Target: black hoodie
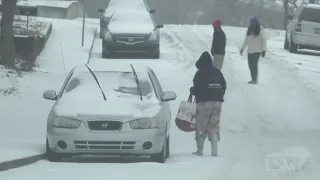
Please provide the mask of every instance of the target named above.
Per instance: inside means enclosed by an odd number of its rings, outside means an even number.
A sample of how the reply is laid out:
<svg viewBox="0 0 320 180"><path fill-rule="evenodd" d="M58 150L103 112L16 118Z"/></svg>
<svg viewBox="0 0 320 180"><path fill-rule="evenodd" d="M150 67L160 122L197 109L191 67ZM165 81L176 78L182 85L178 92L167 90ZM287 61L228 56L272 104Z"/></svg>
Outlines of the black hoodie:
<svg viewBox="0 0 320 180"><path fill-rule="evenodd" d="M191 93L195 96L196 102L214 101L218 101L223 102L224 100L224 96L226 89L226 82L224 77L220 70L214 67L212 61L211 55L206 51L207 52L202 53L199 59L195 64L198 69L198 70L195 75L193 81L193 85L194 85L191 89Z"/></svg>

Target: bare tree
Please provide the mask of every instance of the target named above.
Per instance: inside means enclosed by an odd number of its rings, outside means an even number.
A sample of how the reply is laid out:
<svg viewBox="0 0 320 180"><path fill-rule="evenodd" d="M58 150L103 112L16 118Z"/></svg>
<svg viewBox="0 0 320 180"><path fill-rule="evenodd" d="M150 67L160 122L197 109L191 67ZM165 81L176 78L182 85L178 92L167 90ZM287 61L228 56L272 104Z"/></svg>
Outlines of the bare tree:
<svg viewBox="0 0 320 180"><path fill-rule="evenodd" d="M288 22L288 18L290 7L291 6L294 10L298 9L300 5L305 4L306 4L310 1L308 0L302 0L302 2L298 0L283 0L284 17L284 28L286 28Z"/></svg>
<svg viewBox="0 0 320 180"><path fill-rule="evenodd" d="M15 45L14 40L13 23L17 0L2 0L2 4L1 8L2 8L1 29L0 51L1 56L0 63L1 64L11 68L15 67Z"/></svg>

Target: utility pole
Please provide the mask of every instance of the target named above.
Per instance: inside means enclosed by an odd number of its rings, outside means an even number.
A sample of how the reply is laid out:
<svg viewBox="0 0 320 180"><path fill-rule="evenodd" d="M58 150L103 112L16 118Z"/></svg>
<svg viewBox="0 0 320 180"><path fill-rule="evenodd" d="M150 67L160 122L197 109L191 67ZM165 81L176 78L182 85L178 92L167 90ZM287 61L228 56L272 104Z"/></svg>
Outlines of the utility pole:
<svg viewBox="0 0 320 180"><path fill-rule="evenodd" d="M81 44L83 48L84 45L84 37L85 23L85 5L84 7L85 3L84 5L84 0L81 0L82 5L83 9L83 15L82 30L82 43Z"/></svg>

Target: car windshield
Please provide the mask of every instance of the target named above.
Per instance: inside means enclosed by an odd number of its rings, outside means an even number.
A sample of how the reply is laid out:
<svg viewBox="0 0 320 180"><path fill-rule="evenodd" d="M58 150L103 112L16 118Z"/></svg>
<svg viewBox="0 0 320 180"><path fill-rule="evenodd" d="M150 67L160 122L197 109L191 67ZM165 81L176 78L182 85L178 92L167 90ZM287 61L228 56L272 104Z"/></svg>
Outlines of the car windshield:
<svg viewBox="0 0 320 180"><path fill-rule="evenodd" d="M320 23L320 9L312 8L305 8L302 13L300 17L300 20L305 21Z"/></svg>
<svg viewBox="0 0 320 180"><path fill-rule="evenodd" d="M122 98L140 98L140 93L133 72L104 71L93 72L97 78L102 89L107 99ZM99 99L103 100L103 96L99 87L97 83L92 75L89 70L86 72L74 72L73 76L70 79L63 92L63 97L67 97L81 99L83 98L88 99ZM144 99L150 99L156 97L148 75L147 73L140 73L136 72L139 80L139 84L143 98Z"/></svg>

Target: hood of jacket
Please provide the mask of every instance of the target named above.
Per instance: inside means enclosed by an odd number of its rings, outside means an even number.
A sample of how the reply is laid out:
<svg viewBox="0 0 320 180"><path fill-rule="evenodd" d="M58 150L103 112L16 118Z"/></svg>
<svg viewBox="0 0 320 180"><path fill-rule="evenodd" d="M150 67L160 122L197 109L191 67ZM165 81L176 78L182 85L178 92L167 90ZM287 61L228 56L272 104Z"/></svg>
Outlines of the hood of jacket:
<svg viewBox="0 0 320 180"><path fill-rule="evenodd" d="M197 69L201 70L208 69L212 69L213 65L212 58L210 54L208 54L210 53L206 51L202 53L195 65L197 68Z"/></svg>

